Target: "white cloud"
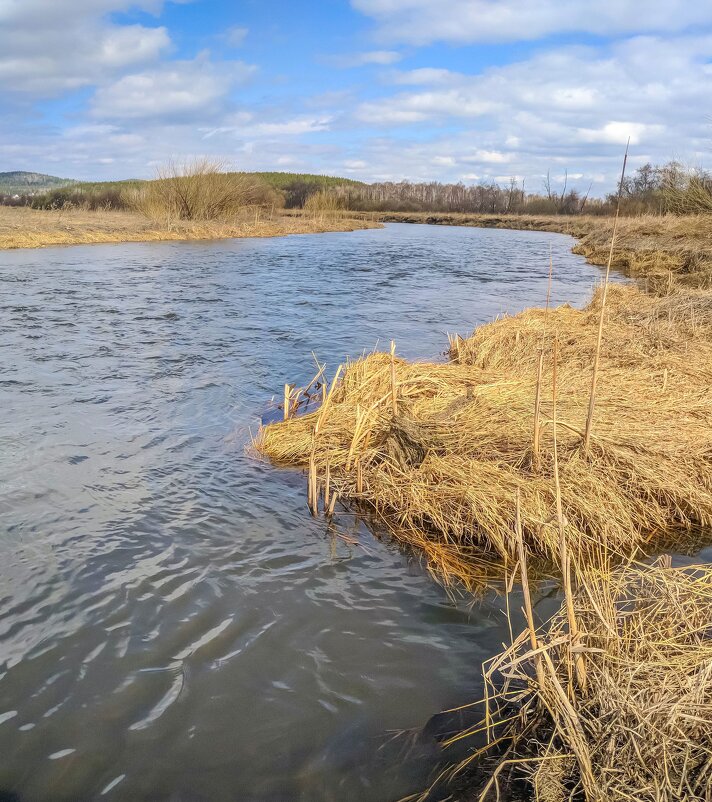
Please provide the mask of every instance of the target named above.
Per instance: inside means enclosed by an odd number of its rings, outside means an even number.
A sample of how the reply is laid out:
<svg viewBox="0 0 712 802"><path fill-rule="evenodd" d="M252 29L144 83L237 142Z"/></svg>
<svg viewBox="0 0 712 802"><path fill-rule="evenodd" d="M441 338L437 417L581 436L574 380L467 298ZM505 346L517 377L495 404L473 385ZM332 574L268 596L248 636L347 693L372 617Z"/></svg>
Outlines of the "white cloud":
<svg viewBox="0 0 712 802"><path fill-rule="evenodd" d="M226 125L208 129L200 129L203 133L203 138L208 139L221 135L229 134L243 138L266 137L291 137L316 132L328 130L332 121L331 116L311 117L301 116L285 120L273 121L256 121L253 114L246 112L238 112L229 118Z"/></svg>
<svg viewBox="0 0 712 802"><path fill-rule="evenodd" d="M225 31L225 39L231 47L239 47L243 45L249 31L248 28L239 26L234 26Z"/></svg>
<svg viewBox="0 0 712 802"><path fill-rule="evenodd" d="M634 146L640 144L641 140L646 139L650 140L664 132L664 125L647 125L629 121L630 122L611 121L597 129L578 129L579 138L584 142L624 145L630 140L630 144Z"/></svg>
<svg viewBox="0 0 712 802"><path fill-rule="evenodd" d="M626 35L649 32L676 33L712 22L712 5L706 0L647 0L642 6L639 0L438 0L351 0L354 8L378 21L380 38L387 41L424 44L439 40L461 43L533 40L554 34L571 33L586 33L604 36Z"/></svg>
<svg viewBox="0 0 712 802"><path fill-rule="evenodd" d="M456 74L449 70L440 68L419 68L413 70L393 73L391 78L394 83L407 85L411 84L415 85L440 84L449 82Z"/></svg>
<svg viewBox="0 0 712 802"><path fill-rule="evenodd" d="M469 91L467 86L414 93L408 93L378 101L364 103L357 109L356 116L362 121L380 125L419 122L429 119L434 120L445 116L460 117L475 117L482 116L494 111L498 105L496 100L490 100Z"/></svg>
<svg viewBox="0 0 712 802"><path fill-rule="evenodd" d="M574 142L619 144L631 136L632 144L650 144L660 140L665 131L676 129L682 141L704 125L704 109L712 106L712 84L709 73L709 62L712 57L712 35L670 38L636 37L605 47L566 47L537 53L527 60L489 69L474 76L428 68L393 76L398 84L422 84L413 89L362 103L355 111L356 118L373 126L430 122L441 125L464 119L499 132L499 143L513 149L548 139L548 150L555 142L563 153Z"/></svg>
<svg viewBox="0 0 712 802"><path fill-rule="evenodd" d="M126 75L114 82L98 89L92 103L91 112L94 117L115 120L159 120L184 119L188 117L196 124L204 117L219 112L228 95L236 84L244 81L254 72L254 68L241 62L225 62L218 64L210 62L205 54L191 61L172 61L143 72Z"/></svg>
<svg viewBox="0 0 712 802"><path fill-rule="evenodd" d="M330 64L339 68L351 68L372 65L376 65L385 66L393 64L401 60L402 56L399 52L390 50L374 50L357 53L328 56L325 60Z"/></svg>
<svg viewBox="0 0 712 802"><path fill-rule="evenodd" d="M486 164L503 164L511 161L514 154L494 150L488 150L478 149L473 154L469 154L463 157L462 161L471 163Z"/></svg>
<svg viewBox="0 0 712 802"><path fill-rule="evenodd" d="M0 78L3 92L24 93L44 97L56 96L65 91L98 83L126 68L148 63L157 59L170 48L170 38L165 27L151 27L140 25L117 25L106 20L107 14L137 6L149 11L159 11L161 3L150 0L135 3L128 0L0 0Z"/></svg>

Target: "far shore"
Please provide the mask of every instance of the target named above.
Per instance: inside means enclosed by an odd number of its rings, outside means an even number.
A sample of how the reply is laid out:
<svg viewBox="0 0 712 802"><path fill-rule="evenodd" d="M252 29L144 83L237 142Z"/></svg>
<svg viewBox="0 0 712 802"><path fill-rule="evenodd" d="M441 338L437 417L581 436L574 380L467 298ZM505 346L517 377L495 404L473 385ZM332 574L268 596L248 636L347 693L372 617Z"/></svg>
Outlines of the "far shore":
<svg viewBox="0 0 712 802"><path fill-rule="evenodd" d="M149 220L138 213L123 211L37 210L26 207L0 206L0 249L15 249L36 248L63 245L188 240L202 240L259 237L271 237L313 233L342 232L381 227L381 223L373 219L352 217L345 213L331 214L278 213L271 215L258 212L247 213L232 221L177 221L168 225Z"/></svg>
<svg viewBox="0 0 712 802"><path fill-rule="evenodd" d="M26 207L0 206L0 249L33 248L78 244L223 239L350 231L381 227L385 222L393 222L541 231L566 234L579 239L572 249L594 264L605 265L609 256L612 227L611 218L590 215L568 216L504 215L422 212L362 212L352 211L306 212L299 210L283 210L273 214L257 211L247 212L230 221L177 221L167 224L152 221L137 213L128 211L36 210ZM712 233L706 216L644 215L620 219L612 265L632 276L643 277L651 281L675 280L675 284L709 285L712 279Z"/></svg>

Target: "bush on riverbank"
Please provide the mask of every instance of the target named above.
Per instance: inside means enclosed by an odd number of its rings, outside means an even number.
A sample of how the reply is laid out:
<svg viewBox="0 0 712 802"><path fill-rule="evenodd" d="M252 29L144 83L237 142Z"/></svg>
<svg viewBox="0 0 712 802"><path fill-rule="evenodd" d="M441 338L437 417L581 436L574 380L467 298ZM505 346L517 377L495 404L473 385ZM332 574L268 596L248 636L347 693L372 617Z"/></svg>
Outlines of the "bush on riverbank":
<svg viewBox="0 0 712 802"><path fill-rule="evenodd" d="M203 221L224 220L233 218L248 208L273 208L279 205L279 196L263 181L247 174L224 172L221 164L205 159L200 159L185 164L171 163L159 170L155 179L128 192L125 197L129 206L152 220L157 220L168 224L177 220Z"/></svg>

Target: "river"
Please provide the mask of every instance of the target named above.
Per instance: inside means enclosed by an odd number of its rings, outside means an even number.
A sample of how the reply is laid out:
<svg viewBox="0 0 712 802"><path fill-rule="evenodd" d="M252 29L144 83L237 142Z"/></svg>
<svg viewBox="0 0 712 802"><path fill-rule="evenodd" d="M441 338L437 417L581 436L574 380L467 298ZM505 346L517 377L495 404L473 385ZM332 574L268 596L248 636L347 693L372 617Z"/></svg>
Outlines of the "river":
<svg viewBox="0 0 712 802"><path fill-rule="evenodd" d="M475 324L545 301L550 247L554 262L553 302L584 303L601 272L570 252L573 239L549 233L390 224L382 230L250 240L121 244L0 252L0 444L0 799L27 802L94 800L384 802L421 788L439 759L438 745L425 725L439 711L480 697L479 665L507 636L500 598L452 601L423 570L416 558L374 538L351 516L341 515L338 525L356 544L338 536L307 513L303 476L270 467L244 450L272 395L280 397L284 381L302 382L314 374L312 351L330 366L395 339L399 356L442 359L448 332L469 333Z"/></svg>

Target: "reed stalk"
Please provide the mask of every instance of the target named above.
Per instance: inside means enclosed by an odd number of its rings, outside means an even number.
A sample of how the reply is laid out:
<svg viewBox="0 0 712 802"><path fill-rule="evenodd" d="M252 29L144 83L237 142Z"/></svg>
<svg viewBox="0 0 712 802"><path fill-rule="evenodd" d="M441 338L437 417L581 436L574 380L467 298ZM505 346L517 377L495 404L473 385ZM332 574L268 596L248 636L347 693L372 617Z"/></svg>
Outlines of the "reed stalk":
<svg viewBox="0 0 712 802"><path fill-rule="evenodd" d="M594 357L589 402L583 444L583 450L586 454L589 449L595 406L598 374L607 298L610 272L614 251L619 218L630 139L626 146L618 192L615 216L601 299L601 305L596 347Z"/></svg>
<svg viewBox="0 0 712 802"><path fill-rule="evenodd" d="M572 650L579 645L579 630L573 603L573 591L571 581L570 560L566 539L559 469L557 427L557 385L558 341L555 337L553 349L552 384L552 418L553 440L553 468L555 485L556 507L556 514L558 530L560 567L562 571L564 592L569 625L570 641L570 646ZM575 661L577 680L583 690L586 686L586 669L583 654L577 653Z"/></svg>
<svg viewBox="0 0 712 802"><path fill-rule="evenodd" d="M540 443L541 421L541 388L543 369L543 363L544 357L543 350L540 350L538 360L534 410L534 423L533 442L532 446L533 452L533 464L536 471L540 471Z"/></svg>
<svg viewBox="0 0 712 802"><path fill-rule="evenodd" d="M391 387L391 395L392 411L394 418L397 414L398 409L397 398L396 373L395 362L395 343L392 339L390 346L390 365Z"/></svg>
<svg viewBox="0 0 712 802"><path fill-rule="evenodd" d="M359 495L363 493L363 475L362 466L360 458L356 460L356 491Z"/></svg>
<svg viewBox="0 0 712 802"><path fill-rule="evenodd" d="M315 518L318 513L318 496L317 473L315 457L316 443L316 438L314 435L313 440L312 448L309 460L308 475L308 505L311 513Z"/></svg>
<svg viewBox="0 0 712 802"><path fill-rule="evenodd" d="M530 642L532 650L537 651L539 647L534 620L528 576L526 549L523 538L521 514L521 491L517 487L515 503L515 530L520 570L521 584ZM537 679L539 686L543 688L545 680L541 658L537 656L535 660ZM510 640L511 638L511 622L510 624Z"/></svg>
<svg viewBox="0 0 712 802"><path fill-rule="evenodd" d="M284 389L284 398L283 405L284 413L283 418L285 421L289 419L290 415L290 407L292 386L286 383L285 382Z"/></svg>

